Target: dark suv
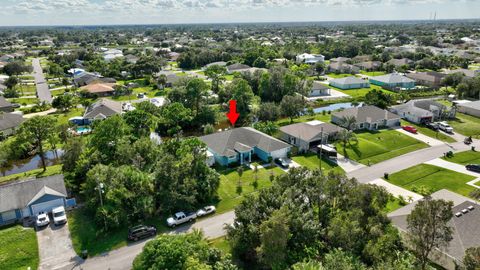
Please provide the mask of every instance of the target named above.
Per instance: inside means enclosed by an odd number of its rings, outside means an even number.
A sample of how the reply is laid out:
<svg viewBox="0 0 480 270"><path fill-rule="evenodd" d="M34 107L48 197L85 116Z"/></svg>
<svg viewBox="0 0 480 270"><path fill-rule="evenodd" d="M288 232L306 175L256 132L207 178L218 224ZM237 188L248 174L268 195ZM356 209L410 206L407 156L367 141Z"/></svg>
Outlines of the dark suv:
<svg viewBox="0 0 480 270"><path fill-rule="evenodd" d="M435 130L433 131L438 131L439 129L439 125L436 123L429 122L431 123L427 123L426 126L430 129Z"/></svg>
<svg viewBox="0 0 480 270"><path fill-rule="evenodd" d="M137 241L137 240L149 237L156 235L157 231L155 227L143 225L139 225L129 229L128 236L128 240L133 241Z"/></svg>
<svg viewBox="0 0 480 270"><path fill-rule="evenodd" d="M480 164L468 164L467 166L466 164L466 169L470 171L477 172L479 172L480 174Z"/></svg>

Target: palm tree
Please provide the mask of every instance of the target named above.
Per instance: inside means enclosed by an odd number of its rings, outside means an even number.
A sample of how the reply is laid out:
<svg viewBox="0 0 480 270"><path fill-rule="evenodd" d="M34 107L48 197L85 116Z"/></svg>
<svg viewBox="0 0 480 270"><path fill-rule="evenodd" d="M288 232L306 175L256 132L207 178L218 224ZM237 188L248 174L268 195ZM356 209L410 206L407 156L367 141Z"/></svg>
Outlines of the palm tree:
<svg viewBox="0 0 480 270"><path fill-rule="evenodd" d="M350 130L344 129L339 134L339 139L343 144L344 157L348 157L348 155L346 151L346 146L352 142L350 141L357 141L357 137L356 137L355 133Z"/></svg>
<svg viewBox="0 0 480 270"><path fill-rule="evenodd" d="M356 120L355 116L343 116L340 121L341 122L341 126L345 127L348 131L352 131L356 124Z"/></svg>

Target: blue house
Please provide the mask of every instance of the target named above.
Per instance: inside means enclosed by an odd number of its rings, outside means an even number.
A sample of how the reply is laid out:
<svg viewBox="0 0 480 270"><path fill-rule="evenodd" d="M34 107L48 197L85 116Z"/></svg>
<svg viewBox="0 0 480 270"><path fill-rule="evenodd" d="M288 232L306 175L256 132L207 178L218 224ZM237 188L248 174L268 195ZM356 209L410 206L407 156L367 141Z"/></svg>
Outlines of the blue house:
<svg viewBox="0 0 480 270"><path fill-rule="evenodd" d="M367 81L354 76L349 76L351 77L347 77L331 80L328 85L344 90L352 89L369 88L371 84Z"/></svg>
<svg viewBox="0 0 480 270"><path fill-rule="evenodd" d="M387 88L400 88L411 89L415 87L415 81L411 79L396 73L393 73L385 75L372 77L370 79L370 83L379 86Z"/></svg>
<svg viewBox="0 0 480 270"><path fill-rule="evenodd" d="M35 179L23 180L0 186L0 225L2 225L16 222L28 217L34 216L41 212L50 212L53 208L61 206L70 207L76 204L74 199L66 200L67 192L65 187L63 175L56 175L47 177Z"/></svg>
<svg viewBox="0 0 480 270"><path fill-rule="evenodd" d="M232 163L238 163L242 164L251 162L253 154L254 155L266 162L271 158L279 158L286 157L291 149L291 145L288 144L268 135L249 127L241 127L200 137L199 139L207 145L208 149L214 156L215 162L223 166L226 166Z"/></svg>

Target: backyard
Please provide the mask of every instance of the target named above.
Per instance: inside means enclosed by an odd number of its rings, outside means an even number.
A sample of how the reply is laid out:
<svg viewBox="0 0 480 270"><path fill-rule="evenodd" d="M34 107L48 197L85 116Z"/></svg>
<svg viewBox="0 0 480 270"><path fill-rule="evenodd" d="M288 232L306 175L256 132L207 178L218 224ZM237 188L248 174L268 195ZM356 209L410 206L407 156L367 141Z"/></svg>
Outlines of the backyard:
<svg viewBox="0 0 480 270"><path fill-rule="evenodd" d="M296 157L292 157L292 161L293 160L302 166L309 168L307 169L315 170L319 168L319 165L320 161L317 155L313 153L309 152L310 153L294 156ZM322 170L326 173L330 172L331 171L338 173L344 173L343 169L335 163L327 159L323 158L322 159Z"/></svg>
<svg viewBox="0 0 480 270"><path fill-rule="evenodd" d="M428 193L432 193L442 189L447 189L465 196L468 196L470 192L474 190L475 188L466 184L468 182L476 178L473 176L467 175L428 164L419 164L419 165L406 169L390 175L387 181L393 184L418 193L423 193L422 190Z"/></svg>
<svg viewBox="0 0 480 270"><path fill-rule="evenodd" d="M39 262L39 256L37 239L35 230L31 228L25 228L19 225L1 229L0 232L0 269L37 269Z"/></svg>
<svg viewBox="0 0 480 270"><path fill-rule="evenodd" d="M480 118L475 117L460 113L457 112L455 120L451 120L447 122L453 127L454 131L466 136L471 136L475 138L480 138Z"/></svg>
<svg viewBox="0 0 480 270"><path fill-rule="evenodd" d="M346 154L347 157L366 165L373 164L399 156L413 151L428 147L428 145L415 139L394 130L382 130L380 131L364 131L356 133L357 142L353 141L347 145L346 149L343 148L343 143L338 142L336 145L337 149L340 154Z"/></svg>

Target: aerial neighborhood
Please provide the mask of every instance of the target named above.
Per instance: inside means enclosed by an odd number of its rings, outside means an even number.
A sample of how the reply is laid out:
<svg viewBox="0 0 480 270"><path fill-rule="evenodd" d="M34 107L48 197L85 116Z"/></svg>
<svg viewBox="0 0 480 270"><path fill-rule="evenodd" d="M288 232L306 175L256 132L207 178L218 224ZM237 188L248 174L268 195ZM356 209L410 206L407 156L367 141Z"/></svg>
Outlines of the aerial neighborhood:
<svg viewBox="0 0 480 270"><path fill-rule="evenodd" d="M341 23L289 23L64 27L0 28L0 269L305 269L462 269L480 269L480 20L441 20L436 21Z"/></svg>

